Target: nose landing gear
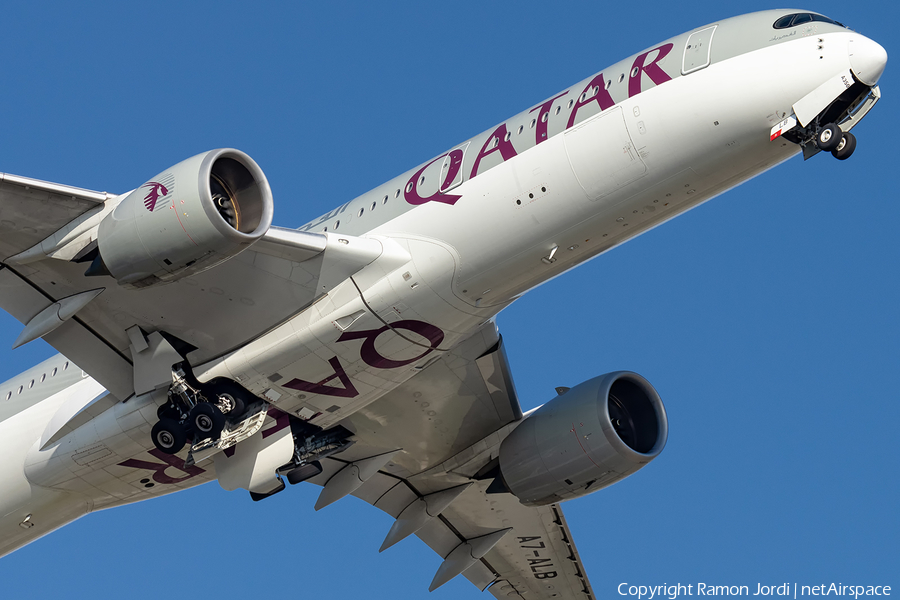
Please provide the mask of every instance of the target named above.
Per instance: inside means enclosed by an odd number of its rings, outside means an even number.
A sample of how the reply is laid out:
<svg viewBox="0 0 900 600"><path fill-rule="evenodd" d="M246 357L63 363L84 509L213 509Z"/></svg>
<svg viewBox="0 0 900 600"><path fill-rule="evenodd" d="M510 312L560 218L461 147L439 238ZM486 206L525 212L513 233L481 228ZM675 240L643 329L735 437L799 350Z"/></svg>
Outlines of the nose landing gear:
<svg viewBox="0 0 900 600"><path fill-rule="evenodd" d="M837 124L833 123L829 123L820 129L816 135L815 140L816 147L820 150L826 152L830 152L833 156L839 160L845 160L851 156L855 150L857 144L855 136L849 132L843 132Z"/></svg>
<svg viewBox="0 0 900 600"><path fill-rule="evenodd" d="M822 127L816 135L815 144L821 151L830 152L836 149L841 142L843 133L838 125L834 123L830 123Z"/></svg>
<svg viewBox="0 0 900 600"><path fill-rule="evenodd" d="M843 133L842 138L836 148L831 151L832 155L839 160L845 160L851 156L855 150L857 145L856 137L850 132Z"/></svg>

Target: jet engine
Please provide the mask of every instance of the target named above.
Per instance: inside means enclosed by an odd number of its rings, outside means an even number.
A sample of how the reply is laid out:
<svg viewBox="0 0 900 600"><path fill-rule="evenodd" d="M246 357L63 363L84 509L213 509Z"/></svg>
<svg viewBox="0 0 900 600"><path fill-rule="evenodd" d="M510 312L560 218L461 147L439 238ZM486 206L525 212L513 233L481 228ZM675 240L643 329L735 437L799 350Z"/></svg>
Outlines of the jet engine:
<svg viewBox="0 0 900 600"><path fill-rule="evenodd" d="M204 271L240 253L263 235L270 227L273 215L273 200L268 182L258 165L245 153L232 149L217 149L190 158L166 170L128 194L100 224L98 232L98 253L85 275L111 275L123 286L137 288L173 281Z"/></svg>
<svg viewBox="0 0 900 600"><path fill-rule="evenodd" d="M635 472L648 463L662 451L667 439L667 420L665 410L657 393L647 380L635 373L619 371L594 378L566 391L528 415L523 421L501 444L499 457L500 475L505 486L526 506L539 506L582 496L613 484Z"/></svg>

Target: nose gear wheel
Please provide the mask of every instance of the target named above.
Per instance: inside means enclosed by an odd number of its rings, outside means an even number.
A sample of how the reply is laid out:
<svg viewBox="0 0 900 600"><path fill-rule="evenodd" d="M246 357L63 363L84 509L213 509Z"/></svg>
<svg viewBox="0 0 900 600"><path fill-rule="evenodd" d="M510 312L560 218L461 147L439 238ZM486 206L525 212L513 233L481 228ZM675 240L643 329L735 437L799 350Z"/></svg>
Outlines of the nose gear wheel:
<svg viewBox="0 0 900 600"><path fill-rule="evenodd" d="M826 152L830 152L836 149L841 143L843 134L839 126L833 123L829 123L822 128L816 135L816 144L819 149Z"/></svg>

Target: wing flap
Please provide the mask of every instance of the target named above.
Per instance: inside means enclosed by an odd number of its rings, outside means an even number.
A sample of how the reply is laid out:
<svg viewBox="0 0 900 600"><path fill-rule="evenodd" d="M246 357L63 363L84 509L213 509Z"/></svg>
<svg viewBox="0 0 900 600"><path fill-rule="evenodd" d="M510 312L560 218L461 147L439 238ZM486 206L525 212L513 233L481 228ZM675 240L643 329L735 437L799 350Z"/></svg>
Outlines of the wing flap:
<svg viewBox="0 0 900 600"><path fill-rule="evenodd" d="M115 396L122 399L133 395L133 375L132 364L125 354L112 347L79 319L77 315L62 324L43 338L60 352L71 359L82 369L88 373ZM53 303L57 299L49 297L8 266L0 266L0 306L23 324L28 323L34 316Z"/></svg>
<svg viewBox="0 0 900 600"><path fill-rule="evenodd" d="M24 251L48 237L80 215L105 201L112 196L104 192L96 192L8 174L0 174L0 261L4 261L9 257Z"/></svg>
<svg viewBox="0 0 900 600"><path fill-rule="evenodd" d="M427 522L415 535L443 559L458 546L468 540L511 527L513 531L504 537L478 562L464 571L463 575L480 590L490 589L497 598L518 597L546 600L596 600L559 504L535 508L523 506L512 494L486 494L489 480L472 485L438 516ZM446 489L468 481L463 478L446 474L415 478L415 482L384 471L375 474L351 494L396 518L413 502L427 495L431 488ZM322 486L348 463L336 457L322 460L323 472L308 481ZM364 454L381 452L354 446Z"/></svg>
<svg viewBox="0 0 900 600"><path fill-rule="evenodd" d="M503 538L485 557L498 572L499 576L493 587L500 589L510 586L519 593L530 592L529 598L558 598L563 597L581 600L594 600L595 597L559 504L536 508L524 507L507 493L496 503L506 508L493 507L495 511L503 510L508 521L514 523L515 534ZM448 517L451 522L469 517L459 513ZM568 596L556 596L561 588L567 590ZM458 507L450 507L458 511Z"/></svg>

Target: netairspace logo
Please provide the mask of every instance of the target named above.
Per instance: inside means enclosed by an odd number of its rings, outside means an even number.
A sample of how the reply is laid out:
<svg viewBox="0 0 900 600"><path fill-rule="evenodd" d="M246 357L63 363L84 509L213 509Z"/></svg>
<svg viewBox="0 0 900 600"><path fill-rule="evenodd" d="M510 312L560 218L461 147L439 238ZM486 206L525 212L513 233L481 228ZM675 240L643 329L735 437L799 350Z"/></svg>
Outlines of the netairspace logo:
<svg viewBox="0 0 900 600"><path fill-rule="evenodd" d="M856 598L870 596L891 596L891 586L879 585L846 585L839 583L812 585L803 585L787 583L770 585L758 583L753 586L743 585L714 585L705 583L689 584L665 584L653 586L634 585L624 582L617 586L618 595L635 597L639 600L650 600L666 598L673 600L681 596L776 596L796 598L806 596L840 596Z"/></svg>

